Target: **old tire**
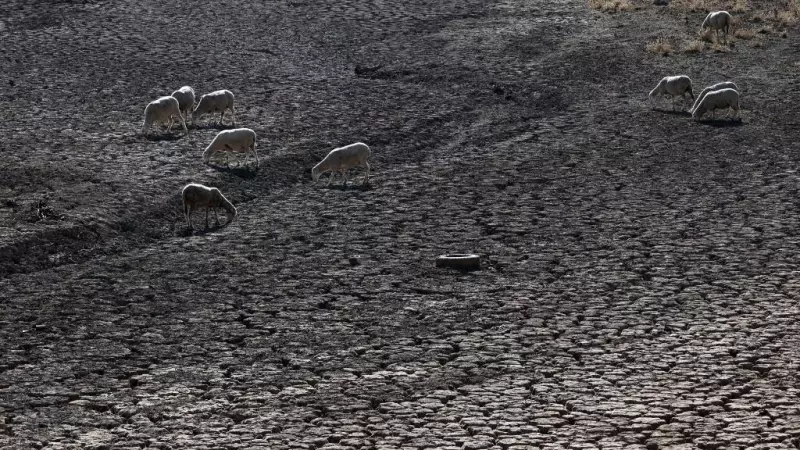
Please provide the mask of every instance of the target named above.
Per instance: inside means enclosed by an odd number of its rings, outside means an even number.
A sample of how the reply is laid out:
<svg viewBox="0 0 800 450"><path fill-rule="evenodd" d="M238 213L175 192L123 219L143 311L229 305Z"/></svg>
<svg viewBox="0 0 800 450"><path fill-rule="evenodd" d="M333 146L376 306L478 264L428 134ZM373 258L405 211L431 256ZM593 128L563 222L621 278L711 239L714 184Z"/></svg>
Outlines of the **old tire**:
<svg viewBox="0 0 800 450"><path fill-rule="evenodd" d="M437 257L436 262L436 266L439 267L451 268L461 270L478 270L480 267L480 259L479 255L473 254L447 254Z"/></svg>

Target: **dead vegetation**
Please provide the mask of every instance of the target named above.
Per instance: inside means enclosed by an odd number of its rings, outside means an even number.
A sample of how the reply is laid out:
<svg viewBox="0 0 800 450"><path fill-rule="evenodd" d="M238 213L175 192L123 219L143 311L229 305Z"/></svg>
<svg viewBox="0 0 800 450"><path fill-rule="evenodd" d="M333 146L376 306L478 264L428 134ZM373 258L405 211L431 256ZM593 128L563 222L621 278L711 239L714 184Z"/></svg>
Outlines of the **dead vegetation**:
<svg viewBox="0 0 800 450"><path fill-rule="evenodd" d="M674 48L667 38L663 37L660 37L655 40L647 44L647 51L651 53L657 54L663 56L667 56L674 52Z"/></svg>
<svg viewBox="0 0 800 450"><path fill-rule="evenodd" d="M590 7L598 10L604 12L622 12L631 11L637 8L628 0L589 0Z"/></svg>
<svg viewBox="0 0 800 450"><path fill-rule="evenodd" d="M686 42L681 49L683 53L689 53L689 54L702 52L705 48L705 44L702 40L697 39Z"/></svg>
<svg viewBox="0 0 800 450"><path fill-rule="evenodd" d="M756 38L756 32L749 28L740 28L735 30L733 34L735 38L746 40L750 40Z"/></svg>

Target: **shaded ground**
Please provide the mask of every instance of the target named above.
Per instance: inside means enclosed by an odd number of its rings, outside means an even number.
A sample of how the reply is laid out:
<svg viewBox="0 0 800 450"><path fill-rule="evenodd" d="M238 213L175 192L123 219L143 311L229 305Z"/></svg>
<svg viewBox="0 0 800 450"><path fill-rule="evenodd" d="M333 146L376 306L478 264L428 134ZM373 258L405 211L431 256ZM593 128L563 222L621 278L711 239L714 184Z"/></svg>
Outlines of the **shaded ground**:
<svg viewBox="0 0 800 450"><path fill-rule="evenodd" d="M613 17L590 10L582 1L270 1L161 2L157 1L17 1L0 7L0 132L0 356L0 446L12 448L438 448L797 448L800 444L797 305L798 191L797 183L798 49L795 36L770 38L762 50L737 45L730 53L657 58L644 47L661 32L650 25L655 16L669 33L693 29L702 12L684 17L652 8ZM147 140L138 134L145 103L186 83L199 93L225 88L237 94L237 121L259 133L260 172L219 170L203 165L199 154L218 130L207 125L167 139ZM645 95L663 75L686 72L701 86L732 78L742 89L743 123L694 123L685 115L649 108ZM369 143L374 152L371 189L328 189L310 184L310 168L328 149L359 140ZM178 190L190 180L220 186L241 214L229 227L188 236L180 209ZM484 270L464 275L434 268L433 257L450 251L482 253Z"/></svg>

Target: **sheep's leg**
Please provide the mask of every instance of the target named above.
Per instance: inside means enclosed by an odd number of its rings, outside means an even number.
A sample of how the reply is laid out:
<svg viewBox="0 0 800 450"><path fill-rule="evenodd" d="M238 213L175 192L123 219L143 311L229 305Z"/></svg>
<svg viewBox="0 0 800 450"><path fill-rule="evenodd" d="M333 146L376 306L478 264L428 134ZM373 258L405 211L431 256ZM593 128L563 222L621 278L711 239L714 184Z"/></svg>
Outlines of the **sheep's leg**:
<svg viewBox="0 0 800 450"><path fill-rule="evenodd" d="M205 228L208 229L209 227L208 221L209 211L210 208L208 207L206 207L206 215Z"/></svg>
<svg viewBox="0 0 800 450"><path fill-rule="evenodd" d="M230 111L231 109L232 122L233 126L236 126L235 111L233 106L231 106Z"/></svg>
<svg viewBox="0 0 800 450"><path fill-rule="evenodd" d="M220 225L220 221L219 223L217 208L215 207L213 208L215 215L215 226L219 227Z"/></svg>
<svg viewBox="0 0 800 450"><path fill-rule="evenodd" d="M341 170L344 181L343 182L343 186L346 186L348 181L348 177L349 169L343 169L345 168L341 169Z"/></svg>
<svg viewBox="0 0 800 450"><path fill-rule="evenodd" d="M331 171L331 175L330 173L328 184L327 182L326 186L330 186L333 180L336 173L336 171Z"/></svg>
<svg viewBox="0 0 800 450"><path fill-rule="evenodd" d="M259 167L259 162L257 153L256 149L256 145L255 142L252 146L252 150L255 158L256 164L256 169L260 168Z"/></svg>
<svg viewBox="0 0 800 450"><path fill-rule="evenodd" d="M225 112L224 108L221 112L221 114L219 120L219 125L223 125L223 121L225 113Z"/></svg>
<svg viewBox="0 0 800 450"><path fill-rule="evenodd" d="M184 207L185 215L187 222L188 228L192 230L192 225L190 219L191 210L191 206L187 203L185 203Z"/></svg>
<svg viewBox="0 0 800 450"><path fill-rule="evenodd" d="M188 134L188 129L185 121L182 115L179 112L179 116L184 132Z"/></svg>
<svg viewBox="0 0 800 450"><path fill-rule="evenodd" d="M364 164L365 168L365 175L364 180L362 183L362 185L367 184L369 181L369 176L370 166L365 160Z"/></svg>

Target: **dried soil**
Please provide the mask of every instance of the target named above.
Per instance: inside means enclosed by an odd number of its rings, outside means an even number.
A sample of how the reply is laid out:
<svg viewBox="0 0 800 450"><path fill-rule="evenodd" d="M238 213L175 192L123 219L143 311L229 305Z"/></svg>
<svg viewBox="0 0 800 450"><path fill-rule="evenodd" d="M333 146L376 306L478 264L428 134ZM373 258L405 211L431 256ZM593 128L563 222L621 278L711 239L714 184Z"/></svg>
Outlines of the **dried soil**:
<svg viewBox="0 0 800 450"><path fill-rule="evenodd" d="M0 448L435 448L439 449L606 448L796 448L800 443L797 275L798 222L797 121L800 111L796 35L766 37L763 49L740 43L726 52L656 57L644 48L661 33L688 33L703 17L653 7L614 16L592 11L583 0L336 1L9 1L0 6L0 321ZM237 94L237 122L258 132L261 171L202 165L200 154L217 130L206 118L189 131L145 139L138 132L146 103L187 83L199 93L225 88ZM701 86L733 78L742 89L743 121L692 122L687 114L648 106L646 94L663 75L686 72ZM327 188L310 183L310 168L328 149L360 140L374 149L370 187ZM181 213L179 191L189 181L220 186L241 214L230 226L189 234ZM449 252L482 254L482 270L464 274L434 267L435 256Z"/></svg>

